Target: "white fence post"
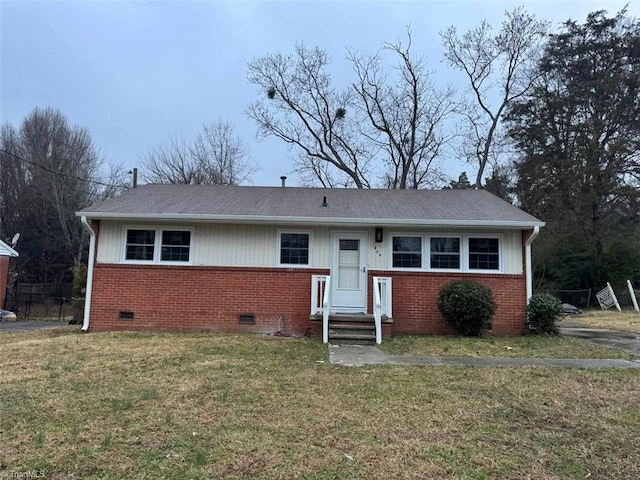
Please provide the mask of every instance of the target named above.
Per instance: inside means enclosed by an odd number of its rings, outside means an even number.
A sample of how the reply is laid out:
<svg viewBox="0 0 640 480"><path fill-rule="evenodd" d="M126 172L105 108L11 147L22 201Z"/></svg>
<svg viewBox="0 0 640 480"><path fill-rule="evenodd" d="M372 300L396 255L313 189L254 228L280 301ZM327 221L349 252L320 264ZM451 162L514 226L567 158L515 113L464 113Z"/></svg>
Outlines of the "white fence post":
<svg viewBox="0 0 640 480"><path fill-rule="evenodd" d="M328 345L329 341L329 327L330 301L330 288L331 277L326 275L324 285L324 289L322 299L323 326L323 343Z"/></svg>
<svg viewBox="0 0 640 480"><path fill-rule="evenodd" d="M618 301L614 291L613 290L609 282L607 282L607 286L609 289L615 303L615 305L618 311L620 312L621 310L621 308Z"/></svg>
<svg viewBox="0 0 640 480"><path fill-rule="evenodd" d="M631 298L633 305L635 311L640 313L640 311L633 286L630 280L627 280L627 284Z"/></svg>

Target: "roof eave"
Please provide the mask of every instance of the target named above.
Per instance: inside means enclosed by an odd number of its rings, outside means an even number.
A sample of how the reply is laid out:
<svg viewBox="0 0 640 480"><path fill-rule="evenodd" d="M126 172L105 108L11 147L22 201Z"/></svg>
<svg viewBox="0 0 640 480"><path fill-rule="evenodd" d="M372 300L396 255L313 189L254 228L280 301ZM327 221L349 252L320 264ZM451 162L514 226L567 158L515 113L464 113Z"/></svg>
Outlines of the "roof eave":
<svg viewBox="0 0 640 480"><path fill-rule="evenodd" d="M467 220L421 219L359 218L329 217L264 216L246 215L177 214L120 213L106 212L84 212L76 212L76 215L97 220L163 222L204 223L267 224L273 225L282 224L329 226L442 226L469 227L493 227L519 229L537 227L542 227L546 224L541 221Z"/></svg>

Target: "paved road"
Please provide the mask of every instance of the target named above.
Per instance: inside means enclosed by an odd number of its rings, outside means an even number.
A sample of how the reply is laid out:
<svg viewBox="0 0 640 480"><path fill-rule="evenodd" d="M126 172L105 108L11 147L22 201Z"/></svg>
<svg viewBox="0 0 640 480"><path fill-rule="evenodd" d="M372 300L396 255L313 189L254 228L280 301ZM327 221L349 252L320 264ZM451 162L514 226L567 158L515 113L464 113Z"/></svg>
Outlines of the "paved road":
<svg viewBox="0 0 640 480"><path fill-rule="evenodd" d="M0 322L0 333L17 332L60 327L67 326L67 323L55 321L20 321L16 322Z"/></svg>

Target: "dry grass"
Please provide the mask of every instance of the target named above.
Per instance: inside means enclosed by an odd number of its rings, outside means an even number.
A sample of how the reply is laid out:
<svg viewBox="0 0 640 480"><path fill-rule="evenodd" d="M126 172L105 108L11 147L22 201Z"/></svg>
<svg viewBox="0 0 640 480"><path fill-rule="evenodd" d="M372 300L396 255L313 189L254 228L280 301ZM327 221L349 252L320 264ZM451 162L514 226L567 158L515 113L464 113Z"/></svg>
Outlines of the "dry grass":
<svg viewBox="0 0 640 480"><path fill-rule="evenodd" d="M623 310L621 313L614 309L605 311L593 310L581 315L566 317L564 322L583 326L636 333L640 333L640 314L631 310Z"/></svg>
<svg viewBox="0 0 640 480"><path fill-rule="evenodd" d="M640 474L640 372L629 370L392 367L350 368L328 364L326 347L315 341L238 335L110 334L80 334L68 331L2 335L0 363L0 478L8 472L42 471L47 479L154 479L215 478L244 479L476 479L639 478Z"/></svg>
<svg viewBox="0 0 640 480"><path fill-rule="evenodd" d="M419 336L408 335L394 337L382 343L381 348L385 353L398 355L460 357L470 356L475 357L511 357L520 358L524 357L549 358L611 358L634 359L635 357L621 349L611 348L589 343L584 340L559 336L534 336L504 337L467 337Z"/></svg>

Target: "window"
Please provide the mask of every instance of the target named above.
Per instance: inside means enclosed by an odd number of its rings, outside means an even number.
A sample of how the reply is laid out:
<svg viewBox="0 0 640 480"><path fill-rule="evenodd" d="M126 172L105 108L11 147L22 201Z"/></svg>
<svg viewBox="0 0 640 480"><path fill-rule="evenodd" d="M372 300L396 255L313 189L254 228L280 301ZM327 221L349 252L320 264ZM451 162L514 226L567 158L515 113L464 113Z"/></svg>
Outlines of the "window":
<svg viewBox="0 0 640 480"><path fill-rule="evenodd" d="M468 238L469 252L469 269L486 270L500 270L499 247L499 238Z"/></svg>
<svg viewBox="0 0 640 480"><path fill-rule="evenodd" d="M399 269L408 269L422 271L446 271L495 273L502 272L502 234L496 234L492 236L483 234L459 234L452 232L426 232L422 234L415 232L392 232L389 237L390 241L389 250L390 268ZM426 261L422 260L426 254Z"/></svg>
<svg viewBox="0 0 640 480"><path fill-rule="evenodd" d="M154 257L155 235L155 230L146 230L128 229L126 236L126 260L130 260L153 261Z"/></svg>
<svg viewBox="0 0 640 480"><path fill-rule="evenodd" d="M309 244L310 237L309 233L280 233L280 264L295 265L309 265Z"/></svg>
<svg viewBox="0 0 640 480"><path fill-rule="evenodd" d="M432 237L430 240L430 267L433 269L460 269L460 247L461 243L459 238L447 237Z"/></svg>
<svg viewBox="0 0 640 480"><path fill-rule="evenodd" d="M393 268L422 268L422 238L414 236L394 236L392 239L392 248Z"/></svg>
<svg viewBox="0 0 640 480"><path fill-rule="evenodd" d="M162 232L161 261L189 262L191 231L171 231L167 230Z"/></svg>
<svg viewBox="0 0 640 480"><path fill-rule="evenodd" d="M126 241L124 261L157 263L168 262L186 263L190 262L191 241L192 233L190 230L165 230L158 228L139 229L133 228L128 228L125 233Z"/></svg>

